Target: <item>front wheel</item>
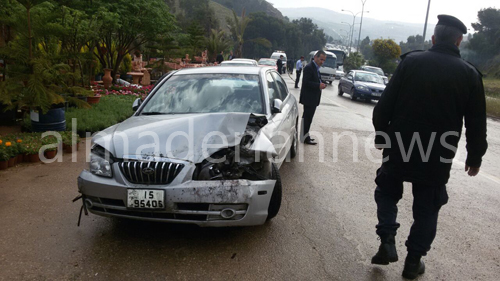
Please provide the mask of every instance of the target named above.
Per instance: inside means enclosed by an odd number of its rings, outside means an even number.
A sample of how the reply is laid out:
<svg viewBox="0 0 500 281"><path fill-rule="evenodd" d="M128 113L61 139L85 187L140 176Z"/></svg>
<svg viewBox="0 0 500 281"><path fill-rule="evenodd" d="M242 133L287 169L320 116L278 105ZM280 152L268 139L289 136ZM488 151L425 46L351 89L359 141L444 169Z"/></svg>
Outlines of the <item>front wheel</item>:
<svg viewBox="0 0 500 281"><path fill-rule="evenodd" d="M355 101L356 99L357 101L356 93L355 95L355 90L353 87L350 92L351 98L351 100Z"/></svg>
<svg viewBox="0 0 500 281"><path fill-rule="evenodd" d="M267 220L270 220L275 217L278 213L281 206L282 196L282 188L281 179L279 173L279 171L275 163L272 163L272 172L271 179L277 180L276 181L272 195L270 201L268 209L268 215Z"/></svg>

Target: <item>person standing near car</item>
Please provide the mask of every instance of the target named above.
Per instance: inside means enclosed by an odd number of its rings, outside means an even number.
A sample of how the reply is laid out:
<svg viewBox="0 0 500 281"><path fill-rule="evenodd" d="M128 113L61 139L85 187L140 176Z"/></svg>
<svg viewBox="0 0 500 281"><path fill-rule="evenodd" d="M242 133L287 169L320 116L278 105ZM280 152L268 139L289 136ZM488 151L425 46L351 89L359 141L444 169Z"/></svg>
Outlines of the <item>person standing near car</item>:
<svg viewBox="0 0 500 281"><path fill-rule="evenodd" d="M326 59L326 53L321 50L316 52L312 61L304 67L303 72L304 72L300 94L300 98L299 102L303 105L302 127L301 140L306 144L314 145L318 144L314 140L310 138L309 133L310 128L317 106L319 106L321 98L322 89L326 88L326 84L321 81L321 77L318 69L322 66Z"/></svg>
<svg viewBox="0 0 500 281"><path fill-rule="evenodd" d="M224 61L223 52L222 50L219 54L217 54L216 58L216 62L219 64L221 64L222 61Z"/></svg>
<svg viewBox="0 0 500 281"><path fill-rule="evenodd" d="M276 64L277 66L278 73L282 74L283 72L282 73L283 64L283 60L284 56L282 55L281 54L279 59L278 59Z"/></svg>
<svg viewBox="0 0 500 281"><path fill-rule="evenodd" d="M299 60L296 63L296 73L295 88L299 88L298 85L300 78L303 66L304 56L301 56Z"/></svg>
<svg viewBox="0 0 500 281"><path fill-rule="evenodd" d="M375 194L378 222L375 232L381 237L381 243L378 251L370 262L385 265L398 260L395 244L395 235L400 225L397 221L397 203L402 198L404 181L412 183L414 221L405 244L408 252L404 263L403 278L414 279L425 272L425 266L421 258L427 254L435 237L439 210L448 200L446 188L452 163L460 137L464 118L466 130L467 154L465 169L469 176L476 176L479 172L483 156L487 150L485 97L481 73L472 65L461 58L459 48L463 35L467 33L466 26L457 18L447 15L439 15L432 39L433 46L427 51L415 51L402 55L402 59L387 86L373 112L373 124L376 132L375 145L377 149L383 149L384 160L377 172Z"/></svg>

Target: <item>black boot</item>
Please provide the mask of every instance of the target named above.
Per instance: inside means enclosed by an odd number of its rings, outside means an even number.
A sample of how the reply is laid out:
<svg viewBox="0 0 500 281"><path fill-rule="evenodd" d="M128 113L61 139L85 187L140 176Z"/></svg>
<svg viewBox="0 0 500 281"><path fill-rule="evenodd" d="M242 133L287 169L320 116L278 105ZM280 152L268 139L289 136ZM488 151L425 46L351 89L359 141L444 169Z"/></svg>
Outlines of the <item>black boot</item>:
<svg viewBox="0 0 500 281"><path fill-rule="evenodd" d="M381 244L378 251L374 257L373 255L371 262L372 264L387 265L391 262L395 262L398 261L397 250L396 252L395 241L395 236L393 235L384 235L382 236L381 237Z"/></svg>
<svg viewBox="0 0 500 281"><path fill-rule="evenodd" d="M423 261L421 261L421 256L408 254L405 261L404 269L402 275L404 278L409 279L414 279L425 272L425 265Z"/></svg>

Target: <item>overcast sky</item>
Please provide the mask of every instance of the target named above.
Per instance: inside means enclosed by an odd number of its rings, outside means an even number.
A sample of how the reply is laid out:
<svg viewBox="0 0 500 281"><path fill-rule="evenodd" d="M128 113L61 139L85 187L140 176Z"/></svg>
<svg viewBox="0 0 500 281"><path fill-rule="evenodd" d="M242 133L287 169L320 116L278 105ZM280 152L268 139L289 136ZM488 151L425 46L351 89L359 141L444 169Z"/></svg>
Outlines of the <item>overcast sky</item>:
<svg viewBox="0 0 500 281"><path fill-rule="evenodd" d="M428 4L428 0L365 0L364 10L365 12L364 17L380 20L396 21L414 23L424 23ZM500 0L468 0L464 1L450 0L431 0L428 23L437 24L437 14L447 14L452 15L462 20L472 34L473 30L470 24L477 21L477 14L480 9L492 7L500 10ZM339 12L343 9L352 11L355 14L362 10L362 0L346 0L342 1L326 0L266 0L278 8L320 7Z"/></svg>

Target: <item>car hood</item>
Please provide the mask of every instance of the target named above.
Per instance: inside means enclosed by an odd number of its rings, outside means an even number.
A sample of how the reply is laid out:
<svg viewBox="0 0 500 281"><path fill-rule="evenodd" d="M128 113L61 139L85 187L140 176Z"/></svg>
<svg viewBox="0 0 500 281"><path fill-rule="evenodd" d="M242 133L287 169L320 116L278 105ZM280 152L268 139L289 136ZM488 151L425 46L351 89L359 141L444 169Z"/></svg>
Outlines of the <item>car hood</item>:
<svg viewBox="0 0 500 281"><path fill-rule="evenodd" d="M358 86L364 86L370 88L370 89L383 90L385 89L386 85L377 83L367 82L355 82L355 85Z"/></svg>
<svg viewBox="0 0 500 281"><path fill-rule="evenodd" d="M267 121L264 116L257 116L246 113L209 113L205 114L160 115L152 116L134 116L95 135L93 139L93 143L100 145L110 152L116 158L144 160L149 161L158 161L163 158L183 160L195 163L200 163L209 156L221 149L238 145L245 134L252 130L253 140L247 148L251 150L264 152L275 157L276 152L270 140L260 129ZM254 124L260 122L260 127ZM256 118L261 120L255 123Z"/></svg>

